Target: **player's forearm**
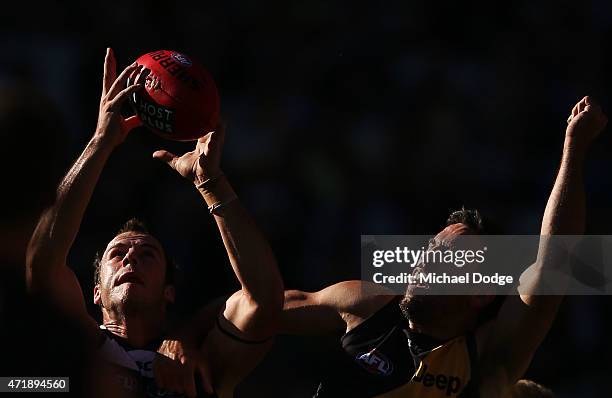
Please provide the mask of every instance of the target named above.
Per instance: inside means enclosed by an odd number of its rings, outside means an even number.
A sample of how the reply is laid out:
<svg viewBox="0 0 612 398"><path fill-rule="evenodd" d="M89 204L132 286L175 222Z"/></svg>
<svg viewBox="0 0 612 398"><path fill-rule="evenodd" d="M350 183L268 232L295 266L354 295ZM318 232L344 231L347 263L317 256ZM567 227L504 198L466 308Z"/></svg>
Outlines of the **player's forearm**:
<svg viewBox="0 0 612 398"><path fill-rule="evenodd" d="M43 212L28 247L27 256L28 269L34 268L38 271L43 271L49 267L60 264L64 264L68 253L78 231L83 216L103 168L113 148L112 144L95 135L89 142L83 152L63 179L58 187L54 204Z"/></svg>
<svg viewBox="0 0 612 398"><path fill-rule="evenodd" d="M553 237L553 235L580 235L584 233L585 223L585 196L583 178L584 159L586 154L586 146L575 144L569 136L565 141L562 158L558 173L544 212L540 234L541 235L537 261L526 272L522 278L530 283L524 283L521 293L526 296L523 300L533 304L537 301L548 302L552 301L556 304L561 301L543 297L537 299L535 296L542 285L547 282L549 293L563 294L567 280L566 276L570 249L558 238ZM554 287L551 292L550 287ZM531 293L532 297L528 297Z"/></svg>
<svg viewBox="0 0 612 398"><path fill-rule="evenodd" d="M563 298L569 282L568 277L569 252L572 248L552 235L580 235L584 233L586 208L583 177L584 163L588 146L582 141L578 141L566 135L560 167L542 219L540 243L536 262L520 277L523 281L519 289L522 302L528 305L531 311L529 315L535 317L533 324L539 326L531 331L531 341L534 345L525 344L526 353L532 353L542 340L550 327ZM520 369L516 375L520 376L529 360L525 362L526 354L515 353L524 366L514 366L513 369Z"/></svg>
<svg viewBox="0 0 612 398"><path fill-rule="evenodd" d="M218 203L225 203L230 199L231 201L214 211L214 217L220 232L233 270L244 291L254 303L263 310L277 312L281 310L283 299L283 284L274 255L267 241L257 227L254 221L239 200L232 200L235 195L226 177L222 177L209 188L200 190L208 206Z"/></svg>
<svg viewBox="0 0 612 398"><path fill-rule="evenodd" d="M552 235L580 235L584 233L585 223L585 196L583 178L584 161L587 147L573 142L569 136L565 141L560 167L545 209L540 232L540 241L537 261L520 277L523 281L520 291L524 302L535 308L541 309L541 315L550 316L556 312L567 285L567 271L570 247L565 247L565 243ZM555 295L542 295L541 289L545 289L546 293L554 293Z"/></svg>
<svg viewBox="0 0 612 398"><path fill-rule="evenodd" d="M540 244L535 271L536 280L541 284L542 275L544 271L549 270L561 271L556 274L562 277L562 283L566 272L560 268L567 268L571 246L563 248L564 244L557 237L553 242L549 235L579 235L584 233L585 225L585 197L583 179L584 162L589 146L607 124L607 118L598 104L592 99L587 96L577 103L572 110L565 133L565 140L561 164L558 175L546 208L542 223Z"/></svg>
<svg viewBox="0 0 612 398"><path fill-rule="evenodd" d="M499 386L510 385L520 379L528 367L534 352L543 340L553 321L562 300L568 281L566 276L568 260L568 247L552 235L579 235L584 232L585 216L585 196L583 184L583 165L586 152L586 148L572 142L571 138L567 138L564 145L562 159L556 179L547 203L542 221L538 260L521 277L520 298L510 297L500 312L499 320L503 317L520 319L517 324L505 325L505 331L499 334L512 341L521 341L520 345L509 352L505 347L515 345L501 338L491 362L498 364L490 367L491 371L500 371L505 377L507 383L495 383ZM498 356L506 358L499 367ZM500 380L498 375L490 379Z"/></svg>
<svg viewBox="0 0 612 398"><path fill-rule="evenodd" d="M586 147L575 143L571 138L567 138L565 142L562 159L558 174L544 213L541 229L541 235L578 235L584 233L585 223L585 198L583 178L584 159L586 154Z"/></svg>

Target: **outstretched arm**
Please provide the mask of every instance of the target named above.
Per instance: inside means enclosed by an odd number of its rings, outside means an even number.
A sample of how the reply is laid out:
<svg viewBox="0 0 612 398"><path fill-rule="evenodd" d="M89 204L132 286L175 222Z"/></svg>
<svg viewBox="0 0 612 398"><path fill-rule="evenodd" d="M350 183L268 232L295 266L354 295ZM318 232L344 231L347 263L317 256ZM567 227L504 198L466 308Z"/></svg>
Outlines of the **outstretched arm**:
<svg viewBox="0 0 612 398"><path fill-rule="evenodd" d="M115 70L115 61L112 50L108 49L105 60L103 87L98 123L95 133L82 153L59 185L53 205L44 211L29 243L26 256L26 273L28 289L32 293L48 295L60 307L88 325L95 323L88 315L80 286L74 274L66 264L67 256L79 229L82 218L103 168L113 149L123 141L129 130L137 124L135 119L123 120L119 111L121 105L131 94L141 87L140 81L124 89L128 75L136 71L137 64L129 65L117 78Z"/></svg>
<svg viewBox="0 0 612 398"><path fill-rule="evenodd" d="M585 97L573 108L566 131L562 157L560 167L544 213L541 228L541 236L537 262L530 268L528 284L519 286L520 296L509 296L502 307L484 348L484 359L498 364L486 368L491 369L498 373L490 380L502 378L505 382L496 384L512 385L521 377L528 367L534 353L550 328L563 297L562 295L543 295L537 293L545 282L546 276L560 269L561 265L567 261L567 251L561 252L553 244L549 244L548 237L554 235L579 235L584 233L585 223L585 198L583 182L584 161L591 142L605 127L607 119L599 106L590 97ZM485 383L485 388L492 388L491 384Z"/></svg>
<svg viewBox="0 0 612 398"><path fill-rule="evenodd" d="M220 125L216 131L209 133L198 140L195 150L178 157L166 151L156 151L153 156L162 160L184 177L193 182L213 215L222 238L232 269L242 288L227 300L223 316L231 325L225 325L234 329L234 332L245 338L257 340L267 338L276 332L276 322L283 300L283 284L273 253L267 241L256 226L254 221L240 202L220 167L221 150L224 142L224 130Z"/></svg>
<svg viewBox="0 0 612 398"><path fill-rule="evenodd" d="M340 336L358 325L385 305L396 296L381 286L359 280L343 281L316 292L307 292L295 290L285 290L285 299L283 312L281 318L280 333L299 335L333 335Z"/></svg>
<svg viewBox="0 0 612 398"><path fill-rule="evenodd" d="M227 299L218 322L206 338L203 349L203 354L210 364L212 383L219 395L229 394L233 388L259 361L270 346L270 339L276 332L283 301L283 283L272 251L267 241L256 226L253 220L240 202L219 166L225 130L219 128L198 140L195 150L178 157L166 151L156 151L153 156L162 160L195 185L215 218L234 273L242 288ZM185 340L198 336L203 325L195 323ZM262 342L259 344L249 344L248 342ZM182 387L175 384L174 389Z"/></svg>
<svg viewBox="0 0 612 398"><path fill-rule="evenodd" d="M279 324L279 333L299 335L317 335L340 336L362 322L392 300L395 296L381 286L357 280L339 282L316 292L306 292L295 290L284 291L284 305ZM215 329L215 319L219 312L224 310L225 299L220 298L200 310L194 319L189 322L190 329L178 333L178 340L165 340L158 352L164 355L158 357L154 365L154 370L158 384L166 389L179 392L184 392L189 396L195 396L194 375L199 375L203 386L209 393L213 390L210 382L212 369L210 361L194 348L194 342L202 341L209 332L223 343L224 339ZM249 349L243 345L239 345L225 340L225 344L242 350ZM251 351L267 349L268 345L253 345ZM240 354L240 361L245 357Z"/></svg>

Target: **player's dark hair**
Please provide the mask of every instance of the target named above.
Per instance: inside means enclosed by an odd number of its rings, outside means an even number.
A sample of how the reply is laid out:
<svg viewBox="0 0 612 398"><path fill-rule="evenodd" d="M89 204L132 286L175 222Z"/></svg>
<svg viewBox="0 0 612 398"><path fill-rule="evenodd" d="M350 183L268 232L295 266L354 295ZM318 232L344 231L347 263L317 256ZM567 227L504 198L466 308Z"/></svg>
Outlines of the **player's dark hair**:
<svg viewBox="0 0 612 398"><path fill-rule="evenodd" d="M479 234L484 233L484 229L482 217L480 213L477 209L467 209L463 206L460 210L454 211L450 214L446 222L446 226L459 223L466 225L472 230ZM483 308L478 316L478 324L484 323L496 317L502 305L505 300L505 296L501 295L497 295L487 306Z"/></svg>
<svg viewBox="0 0 612 398"><path fill-rule="evenodd" d="M465 209L463 206L460 210L454 211L450 214L446 222L446 226L459 223L464 224L479 234L484 232L483 222L479 211L475 209Z"/></svg>
<svg viewBox="0 0 612 398"><path fill-rule="evenodd" d="M145 234L153 236L145 224L136 218L131 218L123 224L115 236L129 232L133 232ZM169 285L175 285L176 281L177 265L167 253L164 249L164 252L166 267L165 282ZM99 284L100 280L100 272L102 255L98 252L95 257L93 265L94 265L94 284Z"/></svg>
<svg viewBox="0 0 612 398"><path fill-rule="evenodd" d="M118 235L129 232L134 232L146 234L151 234L149 230L145 224L140 220L136 218L131 218L123 224L123 225L117 233Z"/></svg>

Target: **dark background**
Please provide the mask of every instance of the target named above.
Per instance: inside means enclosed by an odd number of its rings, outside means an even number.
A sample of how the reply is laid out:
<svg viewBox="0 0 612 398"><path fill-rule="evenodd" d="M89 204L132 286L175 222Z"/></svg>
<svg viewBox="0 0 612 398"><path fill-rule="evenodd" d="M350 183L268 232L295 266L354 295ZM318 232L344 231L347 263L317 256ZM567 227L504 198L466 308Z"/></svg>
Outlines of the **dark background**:
<svg viewBox="0 0 612 398"><path fill-rule="evenodd" d="M38 195L37 168L66 171L93 133L96 123L105 47L113 47L121 69L143 53L160 49L180 50L203 63L214 77L221 95L222 115L228 126L223 168L242 200L269 239L277 257L287 288L313 291L342 280L359 277L360 234L433 234L441 228L449 212L464 206L481 210L492 233L536 234L560 158L566 119L575 103L588 93L609 110L609 83L612 4L605 1L428 2L310 2L269 1L175 2L121 1L6 5L0 30L0 84L25 85L48 96L57 108L43 106L65 121L64 135L50 139L47 127L30 120L12 131L3 131L3 175L8 176L27 163L32 180L13 186L4 184L4 195L14 207ZM138 128L112 156L94 194L69 260L81 281L87 301L92 299L93 259L126 220L135 215L149 224L184 270L185 278L178 306L186 314L215 297L237 289L214 223L195 189L150 155L162 147L181 154L193 145L166 141ZM608 297L569 297L526 376L550 387L561 397L598 397L609 388L607 356L612 355L609 342ZM280 337L271 354L245 383L239 396L307 397L315 390L320 373L332 356L335 340ZM612 186L609 181L612 143L607 130L593 147L587 170L588 234L610 233ZM60 153L49 162L37 163L37 153Z"/></svg>

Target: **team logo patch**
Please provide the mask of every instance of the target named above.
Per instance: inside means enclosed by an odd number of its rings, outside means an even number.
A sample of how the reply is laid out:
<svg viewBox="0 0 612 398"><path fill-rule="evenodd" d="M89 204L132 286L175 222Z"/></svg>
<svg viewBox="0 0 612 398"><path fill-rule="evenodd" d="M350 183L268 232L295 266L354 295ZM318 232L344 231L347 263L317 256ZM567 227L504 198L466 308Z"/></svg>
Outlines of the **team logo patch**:
<svg viewBox="0 0 612 398"><path fill-rule="evenodd" d="M393 371L393 363L382 353L378 351L374 350L372 351L360 353L355 357L355 361L363 368L370 373L379 375L386 376L390 375Z"/></svg>
<svg viewBox="0 0 612 398"><path fill-rule="evenodd" d="M182 54L178 53L172 53L171 56L174 60L184 66L189 67L193 64L192 63L190 59L186 56Z"/></svg>

